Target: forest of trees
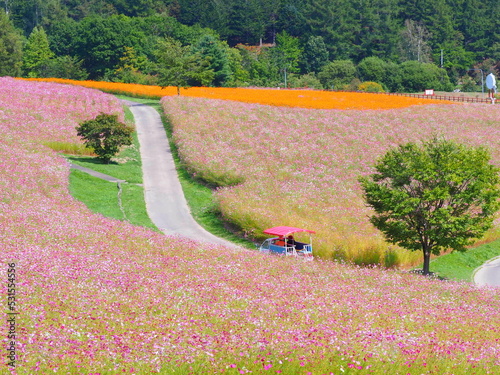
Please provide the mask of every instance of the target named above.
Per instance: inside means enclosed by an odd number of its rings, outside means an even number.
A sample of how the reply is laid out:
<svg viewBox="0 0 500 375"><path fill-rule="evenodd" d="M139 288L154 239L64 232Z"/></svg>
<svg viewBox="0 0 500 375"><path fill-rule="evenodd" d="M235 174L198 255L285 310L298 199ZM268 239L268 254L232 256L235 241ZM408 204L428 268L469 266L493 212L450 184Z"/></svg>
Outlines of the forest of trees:
<svg viewBox="0 0 500 375"><path fill-rule="evenodd" d="M146 84L175 85L305 87L331 89L407 91L413 92L431 88L438 90L480 91L481 78L492 72L498 76L500 68L500 6L496 0L210 0L0 0L0 75L104 80Z"/></svg>

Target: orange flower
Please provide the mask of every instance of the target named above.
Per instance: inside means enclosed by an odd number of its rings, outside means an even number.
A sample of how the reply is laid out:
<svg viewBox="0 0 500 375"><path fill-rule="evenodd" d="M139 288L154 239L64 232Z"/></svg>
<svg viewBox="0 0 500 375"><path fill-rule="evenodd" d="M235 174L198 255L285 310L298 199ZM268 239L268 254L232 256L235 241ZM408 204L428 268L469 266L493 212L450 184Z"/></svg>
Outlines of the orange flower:
<svg viewBox="0 0 500 375"><path fill-rule="evenodd" d="M409 107L414 105L437 104L452 104L452 102L443 100L433 100L385 94L349 92L333 92L314 90L286 90L262 88L223 88L194 87L186 89L181 89L181 95L186 96L238 101L268 105L322 109L364 110L371 109L389 109ZM136 84L119 83L96 81L81 81L51 78L49 79L33 79L37 80L85 86L116 94L153 98L176 95L177 91L176 87L167 87L151 86Z"/></svg>

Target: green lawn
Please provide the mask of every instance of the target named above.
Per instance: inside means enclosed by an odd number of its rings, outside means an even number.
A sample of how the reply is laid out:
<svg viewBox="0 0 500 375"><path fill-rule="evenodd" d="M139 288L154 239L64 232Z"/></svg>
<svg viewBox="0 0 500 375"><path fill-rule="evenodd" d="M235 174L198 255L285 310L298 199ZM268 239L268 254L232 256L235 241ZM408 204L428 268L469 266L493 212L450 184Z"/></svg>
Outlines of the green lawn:
<svg viewBox="0 0 500 375"><path fill-rule="evenodd" d="M73 197L83 202L93 211L102 215L120 220L127 220L133 224L146 227L157 230L156 226L152 223L147 213L145 205L143 188L134 184L122 183L120 185L97 178L78 170L72 170L70 176L70 191Z"/></svg>
<svg viewBox="0 0 500 375"><path fill-rule="evenodd" d="M142 184L142 171L137 134L133 133L133 144L123 149L111 163L107 164L94 157L80 155L76 156L67 155L67 159L74 164L80 165L125 181L119 185L97 178L78 170L71 170L69 190L73 196L84 203L93 211L112 218L129 221L133 224L150 228L154 230L158 230L149 217L146 210L143 187L137 184ZM127 122L132 123L133 117L129 109L125 108Z"/></svg>
<svg viewBox="0 0 500 375"><path fill-rule="evenodd" d="M70 184L69 188L73 197L85 203L92 211L100 213L105 216L115 218L121 220L125 219L118 205L118 187L116 183L111 183L95 177L81 171L72 169L70 175Z"/></svg>
<svg viewBox="0 0 500 375"><path fill-rule="evenodd" d="M431 261L430 268L431 271L436 273L441 277L449 279L457 280L472 281L473 274L476 268L480 266L490 259L500 255L500 240L497 240L490 243L482 245L464 252L454 252L439 257Z"/></svg>

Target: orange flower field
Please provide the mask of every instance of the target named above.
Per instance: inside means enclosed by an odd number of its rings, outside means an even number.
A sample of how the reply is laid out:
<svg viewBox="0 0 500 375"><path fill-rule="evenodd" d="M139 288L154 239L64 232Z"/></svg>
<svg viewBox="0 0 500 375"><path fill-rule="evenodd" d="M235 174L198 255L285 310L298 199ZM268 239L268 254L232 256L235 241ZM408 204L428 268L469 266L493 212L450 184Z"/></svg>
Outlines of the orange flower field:
<svg viewBox="0 0 500 375"><path fill-rule="evenodd" d="M383 94L348 92L335 92L312 90L290 90L247 88L191 87L193 88L181 89L181 95L185 96L238 101L243 102L279 106L321 109L365 110L374 109L390 109L403 108L415 105L436 104L453 104L449 101L424 99ZM111 93L154 98L177 95L177 87L165 87L134 84L92 81L81 81L52 78L54 79L34 79L38 80L77 85L94 88Z"/></svg>

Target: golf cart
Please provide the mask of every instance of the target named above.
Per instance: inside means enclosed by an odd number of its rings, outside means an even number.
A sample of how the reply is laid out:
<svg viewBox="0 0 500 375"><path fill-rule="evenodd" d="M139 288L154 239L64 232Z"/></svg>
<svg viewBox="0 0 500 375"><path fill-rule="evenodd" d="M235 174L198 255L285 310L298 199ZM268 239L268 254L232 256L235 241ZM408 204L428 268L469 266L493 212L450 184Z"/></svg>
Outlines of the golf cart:
<svg viewBox="0 0 500 375"><path fill-rule="evenodd" d="M263 242L259 249L260 251L265 252L279 254L287 256L299 256L312 258L312 247L311 234L315 233L314 231L310 230L293 227L283 226L275 227L264 230L264 233L275 237L267 239ZM294 234L300 232L306 232L310 234L310 239L309 243L296 241L293 236Z"/></svg>

